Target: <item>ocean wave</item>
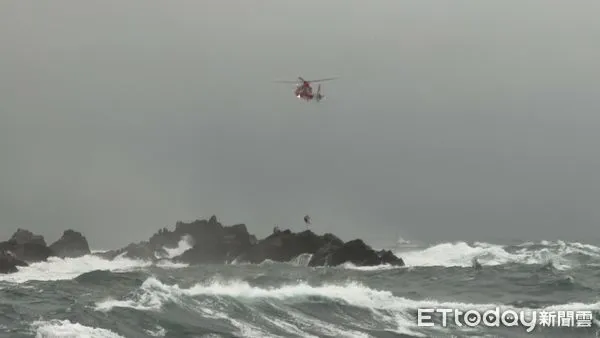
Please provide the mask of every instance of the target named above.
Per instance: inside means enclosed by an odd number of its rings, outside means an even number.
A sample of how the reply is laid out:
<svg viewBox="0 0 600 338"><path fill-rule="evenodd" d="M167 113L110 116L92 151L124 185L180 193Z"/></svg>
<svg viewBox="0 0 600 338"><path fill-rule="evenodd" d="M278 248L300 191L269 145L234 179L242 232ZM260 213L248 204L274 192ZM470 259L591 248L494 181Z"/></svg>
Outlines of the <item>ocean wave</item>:
<svg viewBox="0 0 600 338"><path fill-rule="evenodd" d="M402 250L393 250L395 254L403 259L406 265L405 267L393 266L385 264L377 266L358 266L349 262L342 264L337 268L365 271L374 271L406 268L407 267L471 267L475 258L484 266L495 266L509 264L540 265L551 266L559 270L564 270L583 265L600 266L600 247L592 245L575 242L553 241L527 242L516 245L503 245L481 242L468 243L463 241L442 243L423 248L416 249L404 246ZM287 262L277 262L267 259L257 265L287 264L298 266L307 266L312 254L302 254ZM234 261L230 264L245 265L254 265L247 263Z"/></svg>
<svg viewBox="0 0 600 338"><path fill-rule="evenodd" d="M286 306L286 301L293 300L300 303L326 302L332 300L355 307L372 309L378 325L385 325L380 329L403 333L412 333L403 329L410 326L407 319L402 313L387 313L394 309L396 299L390 292L373 290L358 283L342 284L338 285L328 284L320 286L313 286L303 283L272 288L255 287L243 281L238 280L226 281L213 281L206 284L196 284L188 288L182 288L178 285L168 285L151 276L127 299L118 300L109 298L97 303L94 310L106 312L116 307L130 308L145 311L160 311L168 302L184 306L194 305L193 308L204 316L226 319L250 336L264 336L263 325L232 317L222 297L244 302L251 308L258 301L269 299L283 302L270 305L276 307L287 307L282 313L294 318L287 319L267 316L268 311L249 311L253 313L261 313L264 322L277 323L286 334L298 335L298 331L304 334L361 337L366 335L350 327L343 327L338 324L309 316L300 311L294 310ZM219 302L211 301L210 297L222 298ZM405 325L397 325L401 322L406 322ZM343 315L348 322L347 315Z"/></svg>
<svg viewBox="0 0 600 338"><path fill-rule="evenodd" d="M85 326L78 323L73 323L68 320L52 320L48 321L36 321L31 324L32 329L36 332L36 338L56 338L63 337L67 338L76 337L114 338L124 338L124 337L109 330Z"/></svg>
<svg viewBox="0 0 600 338"><path fill-rule="evenodd" d="M237 327L252 331L248 336L260 336L262 328L269 323L278 326L283 335L315 335L360 336L358 328L392 332L423 337L427 336L416 324L416 312L418 308L447 308L484 311L498 306L502 309L532 311L532 308L490 303L484 304L430 300L414 300L397 296L389 291L373 289L361 283L351 281L335 284L310 285L304 282L268 288L253 286L241 280L213 281L184 288L176 284L172 285L166 284L151 276L134 292L125 299L106 299L96 303L95 310L106 312L118 307L147 311L161 311L166 304L174 304L190 308L204 316L228 320ZM578 303L546 306L545 310L600 310L600 302L590 304ZM234 315L242 306L250 313L255 313L262 318L262 325L255 321L245 320ZM315 304L319 304L327 313L316 317L308 314ZM326 320L335 316L337 320ZM339 322L347 322L342 327ZM362 318L359 323L357 317Z"/></svg>
<svg viewBox="0 0 600 338"><path fill-rule="evenodd" d="M22 283L33 280L40 281L63 280L72 279L84 273L96 270L106 270L118 272L130 271L150 266L153 263L144 261L118 257L113 260L107 260L97 256L91 255L88 255L76 258L67 258L49 257L47 261L41 262L33 263L26 267L20 267L18 272L0 277L0 281L16 283Z"/></svg>
<svg viewBox="0 0 600 338"><path fill-rule="evenodd" d="M396 253L405 260L406 267L438 266L443 267L470 267L474 258L478 260L480 264L490 266L509 264L532 264L553 266L559 270L563 270L583 265L596 266L600 265L600 247L584 243L557 241L552 242L544 241L536 242L528 242L517 245L504 246L495 244L479 242L471 243L464 242L442 243L422 249ZM165 269L178 269L188 267L188 264L174 262L169 259L188 249L191 244L188 238L182 238L177 247L168 249L168 256L155 263L148 261L127 258L121 255L112 260L108 260L96 255L88 255L77 258L66 258L50 257L47 261L34 263L27 267L21 267L17 273L6 275L0 275L0 282L21 283L33 280L43 281L72 279L82 274L96 270L104 270L118 272L123 272L141 270L154 266ZM301 267L306 267L312 256L311 254L302 254L287 262L275 262L267 260L257 265L284 264ZM344 263L337 268L364 271L376 271L404 268L386 265L364 267L355 265L351 263ZM230 264L246 265L235 261Z"/></svg>
<svg viewBox="0 0 600 338"><path fill-rule="evenodd" d="M67 258L49 257L46 261L33 263L26 267L20 267L18 272L12 274L0 275L0 282L15 283L24 283L30 281L39 281L68 280L73 279L83 274L98 270L102 270L116 272L125 272L142 270L152 266L155 266L166 269L174 269L187 267L187 264L179 263L175 263L168 260L162 260L155 263L148 261L126 258L121 255L112 260L108 260L94 255L87 255L77 258Z"/></svg>
<svg viewBox="0 0 600 338"><path fill-rule="evenodd" d="M397 266L389 264L384 264L372 266L358 266L350 262L342 263L339 267L343 269L355 270L362 271L383 271L388 270L405 269L406 267L401 266Z"/></svg>
<svg viewBox="0 0 600 338"><path fill-rule="evenodd" d="M158 256L157 258L166 258L171 259L176 257L182 254L193 247L194 242L192 237L188 235L183 235L175 248L164 247L164 249L167 254L165 257L162 257Z"/></svg>
<svg viewBox="0 0 600 338"><path fill-rule="evenodd" d="M528 242L518 245L510 245L506 246L481 242L470 243L464 242L443 243L417 250L396 253L403 258L407 266L418 266L467 267L472 266L472 261L475 257L483 265L500 265L513 263L520 264L551 264L558 269L568 269L592 261L600 262L600 248L592 245L575 242L553 241L555 242L543 241L538 243Z"/></svg>
<svg viewBox="0 0 600 338"><path fill-rule="evenodd" d="M245 263L237 262L236 260L232 261L231 265L250 265L265 266L281 264L294 266L299 267L307 267L313 255L309 253L304 253L297 256L286 262L279 262L267 259L258 264ZM378 271L395 269L399 269L404 267L398 266L394 266L390 264L384 264L372 266L358 266L350 262L347 262L335 267L335 268L352 270L365 271ZM327 269L332 267L324 266L319 266L314 268L323 269Z"/></svg>
<svg viewBox="0 0 600 338"><path fill-rule="evenodd" d="M95 254L107 251L108 250L92 250L92 254L74 258L68 258L50 257L45 261L33 263L26 267L20 267L18 272L7 275L0 275L0 282L17 283L23 283L29 281L37 281L68 280L73 279L83 274L98 270L117 272L123 272L134 271L144 269L152 266L156 266L165 269L178 269L188 267L188 264L175 262L170 260L186 251L193 245L190 236L183 236L175 248L165 248L168 256L162 257L156 257L160 260L155 263L145 260L126 258L123 253L112 260L109 260Z"/></svg>
<svg viewBox="0 0 600 338"><path fill-rule="evenodd" d="M240 261L236 258L229 263L231 265L239 265L244 266L242 265L255 266L264 266L282 264L301 267L307 267L314 254L308 253L302 253L286 262L280 262L269 259L266 259L260 263L256 264L250 263L244 261Z"/></svg>

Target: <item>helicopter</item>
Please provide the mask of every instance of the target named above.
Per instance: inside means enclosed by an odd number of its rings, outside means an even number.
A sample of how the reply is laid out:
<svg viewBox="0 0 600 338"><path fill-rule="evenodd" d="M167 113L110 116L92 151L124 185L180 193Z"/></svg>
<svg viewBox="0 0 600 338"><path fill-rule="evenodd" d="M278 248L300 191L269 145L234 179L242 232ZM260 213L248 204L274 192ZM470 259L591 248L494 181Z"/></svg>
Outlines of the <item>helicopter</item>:
<svg viewBox="0 0 600 338"><path fill-rule="evenodd" d="M295 96L299 99L309 102L313 100L319 102L326 97L321 93L321 85L319 84L317 88L317 92L313 95L313 89L310 83L328 81L336 79L338 77L322 79L314 80L306 80L301 77L298 77L298 81L275 81L281 83L293 83L298 84L294 92Z"/></svg>
<svg viewBox="0 0 600 338"><path fill-rule="evenodd" d="M311 221L311 219L309 215L305 215L304 218L304 222L305 222L307 226L312 224Z"/></svg>

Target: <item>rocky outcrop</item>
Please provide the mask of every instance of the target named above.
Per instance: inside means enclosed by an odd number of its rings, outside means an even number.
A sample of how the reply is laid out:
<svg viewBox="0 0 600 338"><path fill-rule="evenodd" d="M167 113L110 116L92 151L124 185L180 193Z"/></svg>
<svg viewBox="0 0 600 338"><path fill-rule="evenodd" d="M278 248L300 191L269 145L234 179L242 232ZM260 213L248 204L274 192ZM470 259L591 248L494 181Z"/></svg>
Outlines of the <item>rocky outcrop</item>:
<svg viewBox="0 0 600 338"><path fill-rule="evenodd" d="M14 273L18 271L18 266L29 266L26 262L18 259L12 252L4 250L5 251L0 251L0 274Z"/></svg>
<svg viewBox="0 0 600 338"><path fill-rule="evenodd" d="M238 261L243 261L253 263L259 263L267 259L280 262L284 262L289 261L300 254L307 253L313 254L323 247L328 246L339 246L343 245L343 241L333 235L329 234L319 236L309 230L298 233L294 233L289 230L274 233L259 242L238 258Z"/></svg>
<svg viewBox="0 0 600 338"><path fill-rule="evenodd" d="M225 227L213 216L207 220L196 220L192 222L177 222L173 231L163 227L146 241L130 244L124 248L96 254L107 259L122 257L155 261L168 257L166 248L177 248L183 238L187 238L191 248L173 258L174 261L192 264L210 263L219 264L235 261L239 262L260 263L266 260L287 262L303 254L312 254L308 266L336 266L347 262L360 266L370 266L384 264L403 266L405 262L390 251L376 251L359 239L345 242L332 234L318 235L309 230L297 233L288 230L280 231L277 227L272 234L259 241L249 233L244 223ZM73 230L64 231L61 238L48 247L43 237L19 228L8 241L0 242L0 272L6 273L15 272L18 266L22 266L32 262L42 261L51 256L66 257L79 257L90 253L89 244L83 234Z"/></svg>
<svg viewBox="0 0 600 338"><path fill-rule="evenodd" d="M122 257L132 259L137 259L144 260L155 261L159 259L159 257L163 257L167 254L163 246L158 246L147 241L143 241L136 243L132 243L123 248L116 250L112 250L96 254L96 255L106 259L114 259L118 257Z"/></svg>
<svg viewBox="0 0 600 338"><path fill-rule="evenodd" d="M308 264L308 266L336 266L348 262L360 266L371 266L383 264L389 264L403 267L404 262L390 251L375 251L359 239L345 243L333 234L317 235L309 230L298 233L294 233L289 230L274 233L261 241L239 257L237 261L246 261L252 263L259 263L267 259L282 262L287 262L302 254L308 253L313 255Z"/></svg>
<svg viewBox="0 0 600 338"><path fill-rule="evenodd" d="M71 258L80 257L91 253L87 239L79 232L70 229L64 231L62 237L58 240L52 244L48 247L53 251L54 255L62 258L69 257Z"/></svg>
<svg viewBox="0 0 600 338"><path fill-rule="evenodd" d="M234 261L241 262L260 263L266 260L288 262L303 254L311 254L308 266L335 266L348 262L360 266L370 266L384 264L403 266L405 262L390 251L376 251L359 239L345 242L332 234L318 235L309 230L297 233L288 230L282 231L276 228L272 234L258 242L255 236L250 234L244 224L224 226L213 216L207 220L198 220L191 222L177 222L174 230L161 229L146 241L130 244L123 248L95 254L107 259L113 259L120 257L155 261L168 257L166 248L177 248L183 238L187 238L191 248L171 259L175 261L191 264L199 264L208 263L221 264ZM90 254L89 244L83 234L73 230L64 231L61 238L48 247L43 237L19 228L8 241L0 242L0 273L9 273L17 271L17 266L25 266L29 263L46 260L49 256L68 257L77 257Z"/></svg>
<svg viewBox="0 0 600 338"><path fill-rule="evenodd" d="M207 220L197 220L190 222L177 222L174 230L161 229L146 241L128 245L122 249L101 253L102 257L111 259L121 255L125 257L149 260L157 260L166 256L165 248L176 248L184 237L188 238L192 245L190 249L173 258L174 261L191 264L212 263L220 264L231 261L249 250L258 243L255 236L250 234L244 224L240 224L229 226L224 226L217 220L216 215Z"/></svg>
<svg viewBox="0 0 600 338"><path fill-rule="evenodd" d="M10 240L14 241L19 245L27 243L32 244L43 246L47 246L43 236L34 234L30 231L25 229L18 228L16 232L12 236Z"/></svg>
<svg viewBox="0 0 600 338"><path fill-rule="evenodd" d="M250 249L256 241L255 237L249 234L245 225L240 224L229 226L224 226L218 222L214 215L208 220L199 220L189 223L178 222L174 231L170 236L175 236L181 238L186 235L190 236L193 242L193 247L173 259L177 261L191 264L206 263L218 263L230 262L244 252Z"/></svg>
<svg viewBox="0 0 600 338"><path fill-rule="evenodd" d="M251 235L244 224L225 226L218 222L215 216L207 220L197 220L189 223L177 222L174 231L163 228L153 235L148 241L130 245L122 249L102 254L105 258L113 258L119 255L128 257L154 260L164 255L158 253L165 248L175 248L184 236L190 237L193 247L172 259L176 261L191 264L213 263L221 264L235 260L239 262L259 263L268 259L273 261L286 262L302 254L313 254L308 266L335 266L348 262L361 266L388 264L403 266L404 262L390 251L375 251L359 239L344 243L341 239L332 234L318 235L309 230L298 233L289 230L281 231L277 229L269 236L257 242L255 235Z"/></svg>
<svg viewBox="0 0 600 338"><path fill-rule="evenodd" d="M65 230L61 238L48 247L43 236L34 234L31 231L19 228L11 237L8 241L0 242L0 273L12 273L17 272L19 266L26 266L30 263L38 262L47 260L50 256L69 257L78 257L90 253L88 242L82 234L73 230Z"/></svg>
<svg viewBox="0 0 600 338"><path fill-rule="evenodd" d="M256 238L248 233L246 226L242 224L230 226L223 226L214 216L207 220L197 220L189 223L177 222L173 231L164 228L151 236L149 240L133 244L118 250L114 250L99 254L102 257L111 259L121 255L128 258L142 259L154 261L161 259L167 256L166 248L176 248L183 237L188 237L192 243L192 248L173 258L174 261L191 264L210 263L223 263L232 260L256 242Z"/></svg>
<svg viewBox="0 0 600 338"><path fill-rule="evenodd" d="M395 266L404 266L405 264L402 258L396 256L392 251L388 250L382 250L376 253L381 260L381 264L389 264Z"/></svg>
<svg viewBox="0 0 600 338"><path fill-rule="evenodd" d="M0 243L0 251L10 252L19 260L30 262L34 262L43 261L53 254L52 250L48 248L42 235L36 235L29 231L24 229L18 229L9 240Z"/></svg>
<svg viewBox="0 0 600 338"><path fill-rule="evenodd" d="M404 266L403 260L397 257L390 251L382 250L378 252L374 250L360 239L356 239L342 244L325 246L315 253L309 263L309 266L337 266L344 263L351 263L357 266L372 266L384 264L388 264L398 266Z"/></svg>

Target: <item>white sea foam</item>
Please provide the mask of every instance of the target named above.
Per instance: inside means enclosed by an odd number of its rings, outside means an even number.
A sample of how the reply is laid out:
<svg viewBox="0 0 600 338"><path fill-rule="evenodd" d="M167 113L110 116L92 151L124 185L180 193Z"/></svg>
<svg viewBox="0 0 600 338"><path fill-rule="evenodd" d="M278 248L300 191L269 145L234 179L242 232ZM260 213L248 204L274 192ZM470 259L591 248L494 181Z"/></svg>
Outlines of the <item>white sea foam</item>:
<svg viewBox="0 0 600 338"><path fill-rule="evenodd" d="M578 264L575 260L569 259L568 255L579 254L600 258L600 248L592 245L579 243L569 243L562 241L551 242L543 241L538 244L529 242L516 246L514 250L507 251L507 247L488 243L477 242L470 244L464 242L442 243L423 249L395 253L403 258L407 266L441 266L445 267L458 266L466 267L471 266L473 258L477 258L482 265L497 265L510 263L531 264L546 264L550 262L558 269L566 269Z"/></svg>
<svg viewBox="0 0 600 338"><path fill-rule="evenodd" d="M290 261L291 264L297 266L308 266L309 263L313 256L313 254L308 253L304 253L297 256Z"/></svg>
<svg viewBox="0 0 600 338"><path fill-rule="evenodd" d="M562 270L568 269L580 264L573 255L586 255L598 259L597 263L589 262L585 264L600 266L600 247L592 245L575 242L553 241L555 242L541 241L537 243L528 242L510 247L506 246L481 242L468 243L464 242L442 243L423 248L421 244L412 247L404 246L394 252L396 256L401 257L404 261L407 267L431 266L448 267L471 267L475 257L480 264L491 266L511 263L526 264L546 264L551 263L556 268ZM340 265L341 268L366 271L397 269L402 267L385 264L377 266L357 266L349 262ZM286 263L294 265L306 266L310 258L310 254L302 254ZM258 265L265 265L276 264L278 263L268 259ZM230 264L248 264L235 260Z"/></svg>
<svg viewBox="0 0 600 338"><path fill-rule="evenodd" d="M146 329L145 331L149 336L158 337L163 337L166 335L166 331L163 327L159 326L157 326L154 330Z"/></svg>
<svg viewBox="0 0 600 338"><path fill-rule="evenodd" d="M163 283L155 278L151 277L146 280L140 288L136 299L114 300L110 299L97 303L96 310L103 311L109 311L114 307L128 307L140 310L159 311L165 303L170 302L181 304L197 301L198 296L230 297L242 302L251 302L259 299L288 302L301 300L310 301L315 301L315 297L341 302L353 306L371 310L374 317L379 323L385 323L390 331L406 334L420 335L416 330L414 312L417 308L431 307L444 308L455 308L463 310L475 309L483 311L499 306L504 309L529 310L525 308L517 308L500 304L481 304L458 302L441 302L434 300L415 300L394 296L391 292L372 289L360 283L354 282L349 282L342 284L325 284L317 286L300 283L271 288L254 287L243 281L215 281L205 284L197 284L189 288L182 288L177 285L168 285ZM301 313L294 312L287 315L294 317L294 327L279 325L292 334L297 334L297 331L310 326L318 326L324 334L325 326L335 331L331 323L326 323L312 317L308 318ZM552 306L546 309L550 310L555 309L600 310L600 302L590 304L576 303ZM340 332L333 334L340 336L343 330L348 335L347 329L337 328ZM206 312L206 305L197 304L197 308L201 308Z"/></svg>
<svg viewBox="0 0 600 338"><path fill-rule="evenodd" d="M177 247L173 248L169 248L165 247L164 248L167 253L167 257L165 258L173 258L182 254L193 247L193 242L194 242L192 237L188 235L184 235L180 240L178 243Z"/></svg>
<svg viewBox="0 0 600 338"><path fill-rule="evenodd" d="M82 274L96 270L107 270L115 272L123 272L141 270L154 265L149 261L125 258L123 253L112 260L108 260L98 256L92 255L87 255L76 258L67 258L49 257L47 261L41 262L33 263L26 267L19 267L19 271L12 274L0 275L0 282L18 283L22 283L33 280L41 281L58 280L65 280L72 279ZM187 264L176 263L166 260L157 263L156 266L170 269L187 267Z"/></svg>
<svg viewBox="0 0 600 338"><path fill-rule="evenodd" d="M340 267L347 269L363 271L375 271L388 270L404 268L405 267L390 265L392 264L384 264L373 266L358 266L352 263L348 262L341 264Z"/></svg>
<svg viewBox="0 0 600 338"><path fill-rule="evenodd" d="M124 271L130 271L150 266L151 262L144 261L125 258L121 256L117 257L113 260L107 260L97 256L91 255L88 255L76 258L66 258L50 257L44 262L33 263L26 267L19 267L19 271L8 275L0 276L0 281L17 283L21 283L32 280L44 281L53 280L63 280L72 279L84 273L96 270L107 270L119 272Z"/></svg>
<svg viewBox="0 0 600 338"><path fill-rule="evenodd" d="M35 321L31 326L36 332L36 338L57 338L66 337L70 338L75 337L115 338L125 338L107 329L97 328L85 326L78 323L73 323L68 320L51 320L49 321Z"/></svg>
<svg viewBox="0 0 600 338"><path fill-rule="evenodd" d="M185 263L174 262L169 260L164 259L159 261L156 264L156 266L165 269L177 269L184 268L189 266L189 264Z"/></svg>
<svg viewBox="0 0 600 338"><path fill-rule="evenodd" d="M284 300L293 298L320 297L339 300L355 306L371 308L375 310L389 308L393 297L390 292L373 290L356 283L352 283L344 285L325 285L316 287L305 284L298 284L269 289L254 287L243 281L213 282L205 285L197 284L187 289L181 288L177 285L166 285L152 276L143 283L134 299L126 299L122 300L108 299L97 303L95 309L99 311L109 311L115 307L124 307L149 311L159 311L165 303L170 302L182 305L193 301L194 297L205 295L218 296L225 296L247 300L265 298ZM294 322L298 325L304 323L304 327L318 327L321 332L325 334L343 337L369 337L367 335L334 325L299 313L289 315L294 317ZM249 323L244 323L236 319L230 319L231 323L239 328L245 336L260 336L266 334L259 328ZM397 323L408 320L401 317L387 317L380 313L381 320L389 322L391 330L405 333L410 332L402 327L398 327ZM296 334L299 327L292 328L281 325L283 330ZM207 307L198 303L196 309L206 315ZM216 314L212 312L212 316L229 319L226 313ZM407 327L410 323L405 323Z"/></svg>
<svg viewBox="0 0 600 338"><path fill-rule="evenodd" d="M89 251L93 254L105 253L106 252L110 250L102 249L92 249Z"/></svg>
<svg viewBox="0 0 600 338"><path fill-rule="evenodd" d="M309 263L313 256L313 254L309 253L302 253L286 262L280 262L269 259L264 260L256 265L260 266L278 264L286 264L303 267L307 267ZM241 261L236 258L232 260L229 264L234 265L255 265L245 261Z"/></svg>

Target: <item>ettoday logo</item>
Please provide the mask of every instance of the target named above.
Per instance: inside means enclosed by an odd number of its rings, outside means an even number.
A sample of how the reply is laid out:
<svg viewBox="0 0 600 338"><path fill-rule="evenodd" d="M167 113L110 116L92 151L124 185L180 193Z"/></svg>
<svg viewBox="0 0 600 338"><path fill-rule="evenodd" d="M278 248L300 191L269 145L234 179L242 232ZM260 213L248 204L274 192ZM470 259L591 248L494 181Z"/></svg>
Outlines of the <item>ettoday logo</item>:
<svg viewBox="0 0 600 338"><path fill-rule="evenodd" d="M418 309L417 320L418 326L427 327L431 327L436 325L433 321L433 314L437 313L441 313L441 327L448 327L448 315L451 314L455 325L459 327L466 326L473 327L481 325L489 327L510 327L523 326L527 332L533 331L537 325L553 327L591 327L592 323L592 311L581 311L565 310L567 311L523 310L518 311L512 310L501 310L497 307L483 312L474 309L466 311L462 311L458 309L442 308L430 308Z"/></svg>

